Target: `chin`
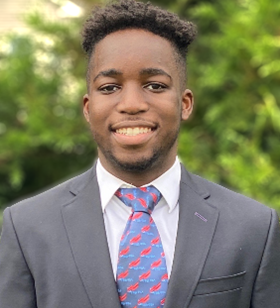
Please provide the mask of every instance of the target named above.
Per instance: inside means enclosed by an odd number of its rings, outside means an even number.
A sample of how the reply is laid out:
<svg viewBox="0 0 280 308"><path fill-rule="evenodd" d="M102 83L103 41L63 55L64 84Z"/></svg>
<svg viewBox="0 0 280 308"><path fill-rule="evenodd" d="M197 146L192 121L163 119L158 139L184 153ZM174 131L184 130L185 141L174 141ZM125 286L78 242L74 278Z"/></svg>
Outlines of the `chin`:
<svg viewBox="0 0 280 308"><path fill-rule="evenodd" d="M117 167L117 168L127 172L142 172L152 168L156 163L159 160L160 154L159 152L155 152L153 153L148 157L143 157L135 158L135 157L131 160L127 160L121 159L112 154L113 153L107 152L105 156L106 156L107 160L108 160Z"/></svg>

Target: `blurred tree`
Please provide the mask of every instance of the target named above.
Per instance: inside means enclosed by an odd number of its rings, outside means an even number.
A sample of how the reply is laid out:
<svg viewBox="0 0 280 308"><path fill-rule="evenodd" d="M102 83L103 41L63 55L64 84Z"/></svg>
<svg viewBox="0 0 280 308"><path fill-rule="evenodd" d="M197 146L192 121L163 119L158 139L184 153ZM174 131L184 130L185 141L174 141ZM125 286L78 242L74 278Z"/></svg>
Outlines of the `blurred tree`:
<svg viewBox="0 0 280 308"><path fill-rule="evenodd" d="M198 24L199 32L198 38L192 49L188 62L189 76L189 87L194 90L197 103L194 118L183 128L180 140L180 156L190 169L225 186L243 193L280 210L280 180L278 171L280 166L280 114L279 105L280 91L279 87L280 77L280 29L278 21L280 14L280 2L276 0L267 1L262 0L223 1L219 0L214 2L206 1L201 1L196 5L180 10L183 15L187 14Z"/></svg>
<svg viewBox="0 0 280 308"><path fill-rule="evenodd" d="M0 80L0 136L1 140L0 157L0 208L13 201L38 191L87 167L93 162L95 155L95 148L81 115L82 97L86 91L85 79L86 69L86 60L80 45L80 34L82 19L71 19L54 22L47 21L41 13L36 12L27 16L27 21L32 30L30 34L20 34L12 33L2 37L0 45L0 65L1 69Z"/></svg>
<svg viewBox="0 0 280 308"><path fill-rule="evenodd" d="M279 141L280 127L279 93L280 65L279 55L280 41L280 29L278 23L280 11L280 2L276 0L227 0L204 1L190 0L155 0L151 2L180 13L183 17L195 21L199 30L199 36L190 51L188 59L188 85L194 92L196 100L196 108L192 120L182 126L179 148L180 157L190 170L223 185L243 193L280 210L280 181L277 170L280 166L280 145ZM4 206L14 200L42 189L89 166L95 157L95 147L81 115L81 98L86 91L84 78L86 67L86 61L80 46L80 32L84 18L58 22L50 22L38 13L29 16L27 21L32 28L35 36L11 34L0 39L0 136L1 140L0 157L0 206ZM87 14L94 1L87 1L85 5Z"/></svg>

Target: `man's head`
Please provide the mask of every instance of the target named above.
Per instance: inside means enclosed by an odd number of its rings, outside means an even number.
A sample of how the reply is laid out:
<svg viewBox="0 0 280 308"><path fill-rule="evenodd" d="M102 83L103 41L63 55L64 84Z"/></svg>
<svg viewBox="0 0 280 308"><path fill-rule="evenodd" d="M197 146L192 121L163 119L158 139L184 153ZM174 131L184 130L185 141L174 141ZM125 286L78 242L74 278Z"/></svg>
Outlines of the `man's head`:
<svg viewBox="0 0 280 308"><path fill-rule="evenodd" d="M180 19L177 15L154 6L148 3L137 2L133 0L123 0L110 4L103 8L99 7L95 8L91 15L85 23L82 35L83 35L83 41L82 46L88 57L89 61L90 60L96 44L106 36L111 33L121 30L128 29L144 29L155 34L167 39L171 43L174 48L177 63L180 70L182 84L186 85L186 57L189 46L196 36L196 28L193 23L186 21Z"/></svg>
<svg viewBox="0 0 280 308"><path fill-rule="evenodd" d="M110 172L120 178L135 185L139 186L151 181L167 170L174 162L177 151L177 141L181 120L187 120L192 111L193 105L193 97L191 91L182 86L181 69L178 65L179 51L179 47L174 47L175 43L164 36L149 30L148 27L124 26L124 19L120 18L122 22L119 27L109 30L96 38L92 36L93 44L88 40L89 67L88 78L88 93L84 97L84 116L89 123L95 140L98 146L98 155L103 166ZM129 0L107 7L107 11L114 6L114 10L120 6L132 16L131 8L127 8L128 4L138 7L148 7ZM156 14L149 15L149 24L152 28L152 15L154 18L154 29L158 29ZM148 12L153 12L153 7L149 6ZM89 32L89 20L86 27ZM138 11L133 13L139 17ZM163 11L165 15L171 14ZM92 20L93 25L97 22ZM178 24L178 17L175 22Z"/></svg>

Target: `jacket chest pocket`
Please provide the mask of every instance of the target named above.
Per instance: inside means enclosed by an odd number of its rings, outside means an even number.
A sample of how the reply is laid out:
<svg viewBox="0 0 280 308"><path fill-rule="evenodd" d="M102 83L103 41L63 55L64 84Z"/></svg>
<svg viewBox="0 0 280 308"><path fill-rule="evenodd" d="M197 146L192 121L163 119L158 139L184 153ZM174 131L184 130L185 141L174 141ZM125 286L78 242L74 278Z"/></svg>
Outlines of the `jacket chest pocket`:
<svg viewBox="0 0 280 308"><path fill-rule="evenodd" d="M198 284L189 308L235 308L240 307L241 293L243 286L246 272L244 271L232 275L212 278L206 279L201 279Z"/></svg>
<svg viewBox="0 0 280 308"><path fill-rule="evenodd" d="M212 278L205 279L201 279L198 284L194 294L194 296L198 296L213 295L217 293L232 292L242 289L246 272L247 271L243 271L232 275Z"/></svg>

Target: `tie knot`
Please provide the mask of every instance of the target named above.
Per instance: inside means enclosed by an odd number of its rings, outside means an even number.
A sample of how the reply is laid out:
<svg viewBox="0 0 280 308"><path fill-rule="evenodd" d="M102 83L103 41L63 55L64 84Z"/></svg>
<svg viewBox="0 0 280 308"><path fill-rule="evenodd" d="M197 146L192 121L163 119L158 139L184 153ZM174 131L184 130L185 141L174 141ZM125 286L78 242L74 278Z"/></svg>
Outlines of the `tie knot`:
<svg viewBox="0 0 280 308"><path fill-rule="evenodd" d="M130 207L131 207L134 212L145 212L149 214L151 214L155 206L159 201L161 197L161 193L153 186L146 186L148 187L132 188L121 188L116 191L115 195L126 205Z"/></svg>

